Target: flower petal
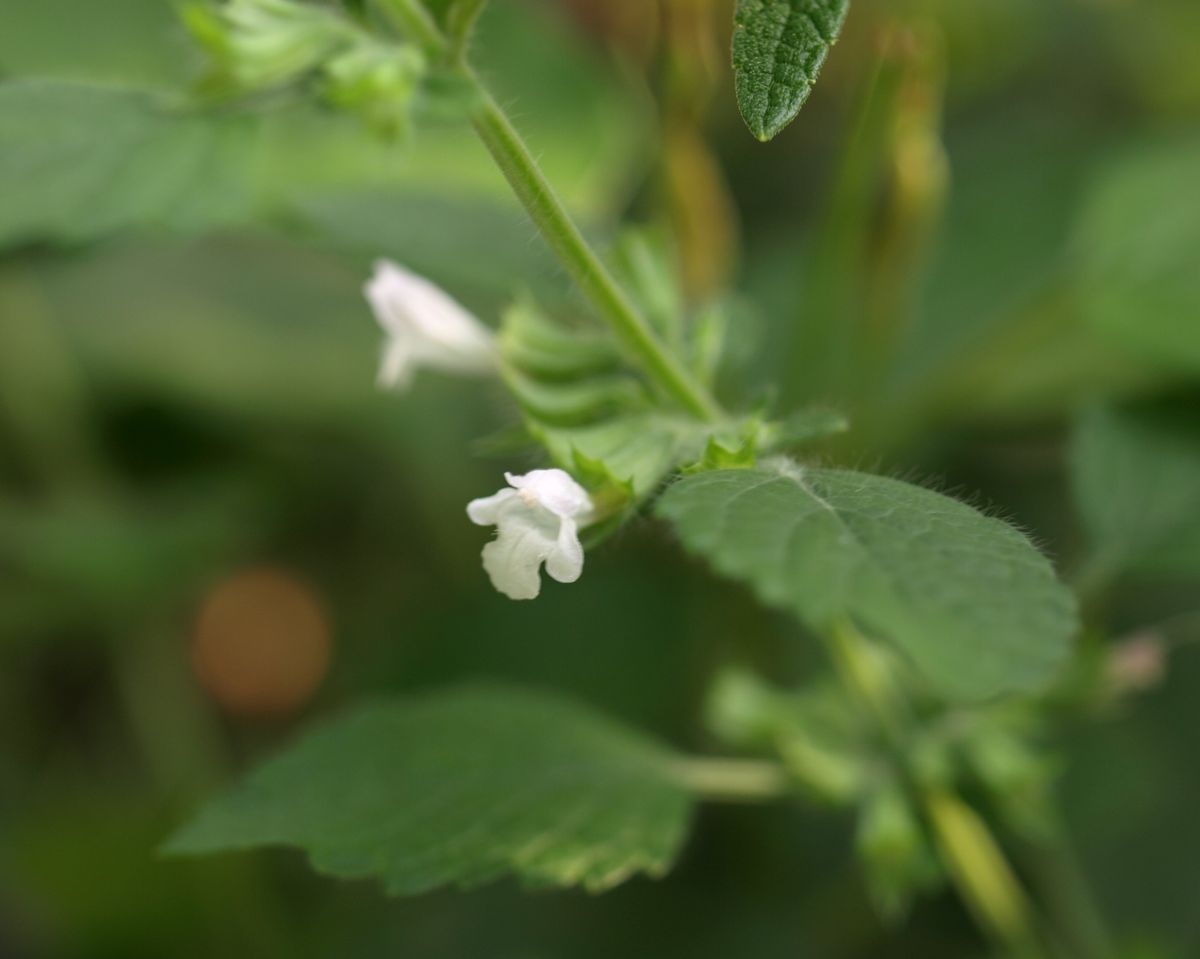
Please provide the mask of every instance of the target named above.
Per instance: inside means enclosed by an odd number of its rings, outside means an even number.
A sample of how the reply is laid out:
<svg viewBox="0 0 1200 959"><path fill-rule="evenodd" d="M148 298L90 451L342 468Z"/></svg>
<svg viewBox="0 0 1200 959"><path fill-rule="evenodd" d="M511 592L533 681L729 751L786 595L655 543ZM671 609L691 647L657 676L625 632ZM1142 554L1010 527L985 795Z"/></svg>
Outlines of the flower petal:
<svg viewBox="0 0 1200 959"><path fill-rule="evenodd" d="M512 521L499 528L497 538L485 546L482 553L483 565L497 591L515 600L531 600L539 595L541 583L539 571L542 562L555 550L556 542L535 522L522 521L517 513Z"/></svg>
<svg viewBox="0 0 1200 959"><path fill-rule="evenodd" d="M414 354L402 341L391 339L385 344L377 378L377 385L381 388L388 388L402 390L410 385L416 364Z"/></svg>
<svg viewBox="0 0 1200 959"><path fill-rule="evenodd" d="M467 507L467 514L472 523L483 526L497 524L504 510L504 506L520 496L515 489L504 489L491 496L472 500Z"/></svg>
<svg viewBox="0 0 1200 959"><path fill-rule="evenodd" d="M424 343L430 359L459 369L490 368L494 358L493 335L478 319L444 291L428 280L391 261L381 260L376 263L374 276L366 285L364 291L380 324L389 335L415 339Z"/></svg>
<svg viewBox="0 0 1200 959"><path fill-rule="evenodd" d="M580 517L591 510L592 505L587 493L568 473L560 469L541 469L522 475L504 474L510 485L535 497L538 503L555 515L564 519Z"/></svg>
<svg viewBox="0 0 1200 959"><path fill-rule="evenodd" d="M364 293L378 322L389 338L378 379L383 386L406 386L416 368L427 367L458 374L488 373L495 370L497 359L493 334L477 319L437 286L393 262L382 260L376 263L374 276L364 285Z"/></svg>
<svg viewBox="0 0 1200 959"><path fill-rule="evenodd" d="M552 578L561 583L572 583L578 580L583 572L584 554L578 535L576 522L565 518L561 524L558 538L553 549L547 557L545 565L546 571Z"/></svg>

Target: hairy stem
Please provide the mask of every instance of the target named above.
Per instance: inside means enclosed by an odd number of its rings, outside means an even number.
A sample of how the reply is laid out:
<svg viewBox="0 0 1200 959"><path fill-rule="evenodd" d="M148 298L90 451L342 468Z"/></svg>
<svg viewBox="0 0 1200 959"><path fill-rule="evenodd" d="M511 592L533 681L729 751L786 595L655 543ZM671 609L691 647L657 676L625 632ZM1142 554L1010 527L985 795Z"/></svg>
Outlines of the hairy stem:
<svg viewBox="0 0 1200 959"><path fill-rule="evenodd" d="M658 336L618 283L569 215L518 132L482 82L460 57L457 70L473 91L475 103L471 119L477 133L553 253L615 335L629 357L660 390L695 417L708 422L719 419L722 412L709 392ZM450 42L420 0L378 0L399 30L420 44L431 57L444 60L451 51Z"/></svg>
<svg viewBox="0 0 1200 959"><path fill-rule="evenodd" d="M417 0L380 0L380 7L400 31L415 41L430 55L435 58L442 58L449 49L449 45L438 26L422 3Z"/></svg>
<svg viewBox="0 0 1200 959"><path fill-rule="evenodd" d="M613 331L632 360L668 395L694 416L707 421L718 419L719 409L707 391L665 345L632 303L572 220L517 131L490 94L473 74L467 73L477 92L477 104L473 117L473 126L543 237L585 296Z"/></svg>

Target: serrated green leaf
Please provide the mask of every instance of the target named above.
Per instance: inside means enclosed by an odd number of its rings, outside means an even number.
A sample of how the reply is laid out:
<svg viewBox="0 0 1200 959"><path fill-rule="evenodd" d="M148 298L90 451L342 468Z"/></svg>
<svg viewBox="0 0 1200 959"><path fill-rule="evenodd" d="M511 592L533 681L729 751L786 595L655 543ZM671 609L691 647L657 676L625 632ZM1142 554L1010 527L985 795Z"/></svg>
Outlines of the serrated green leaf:
<svg viewBox="0 0 1200 959"><path fill-rule="evenodd" d="M556 428L590 425L608 418L643 411L648 401L646 390L636 378L620 371L618 354L612 341L603 332L569 328L550 319L529 299L512 306L505 314L499 336L504 381L524 411L532 433L541 427Z"/></svg>
<svg viewBox="0 0 1200 959"><path fill-rule="evenodd" d="M1077 288L1084 315L1094 327L1115 341L1165 365L1190 372L1200 372L1200 270L1195 269L1200 240L1200 190L1196 189L1196 172L1200 167L1200 138L1145 147L1112 167L1096 184L1084 208L1077 232L1078 268Z"/></svg>
<svg viewBox="0 0 1200 959"><path fill-rule="evenodd" d="M1097 409L1083 416L1076 429L1070 452L1075 500L1091 538L1095 564L1109 572L1134 571L1200 575L1200 429L1193 423L1152 413Z"/></svg>
<svg viewBox="0 0 1200 959"><path fill-rule="evenodd" d="M210 806L166 844L169 854L202 854L266 846L291 846L304 850L318 871L341 879L376 877L391 894L414 894L446 885L473 886L512 872L532 884L606 889L640 872L659 877L669 869L685 836L692 797L673 779L671 752L582 706L550 695L494 687L466 687L437 694L370 704L317 729Z"/></svg>
<svg viewBox="0 0 1200 959"><path fill-rule="evenodd" d="M667 249L668 244L662 237L645 228L634 228L623 231L612 253L613 268L617 278L629 292L647 320L672 348L678 348L683 341L684 301L678 278L677 265Z"/></svg>
<svg viewBox="0 0 1200 959"><path fill-rule="evenodd" d="M539 422L559 426L593 423L599 417L637 409L644 403L645 391L635 379L625 376L594 377L576 382L567 381L548 383L529 377L512 367L504 369L505 382L526 413Z"/></svg>
<svg viewBox="0 0 1200 959"><path fill-rule="evenodd" d="M700 456L708 435L702 425L659 410L642 382L634 374L621 372L620 355L611 337L603 331L569 327L550 318L530 301L520 302L506 313L499 337L506 382L525 414L527 432L545 447L555 464L579 477L612 516L619 516L626 507L651 494L674 467Z"/></svg>
<svg viewBox="0 0 1200 959"><path fill-rule="evenodd" d="M190 42L179 26L177 5L156 0L107 0L102 4L82 3L78 0L40 0L36 3L0 3L0 76L49 78L124 88L183 89L189 82L196 64Z"/></svg>
<svg viewBox="0 0 1200 959"><path fill-rule="evenodd" d="M797 115L810 94L830 49L837 39L849 8L849 0L737 0L733 39L733 61L738 105L744 120L752 133L762 141L770 140L784 129Z"/></svg>
<svg viewBox="0 0 1200 959"><path fill-rule="evenodd" d="M1050 679L1066 655L1077 623L1073 598L1057 580L1051 566L1020 532L955 500L896 480L847 471L809 468L783 462L771 468L704 473L687 477L670 488L658 502L657 513L673 523L685 547L706 557L718 571L748 583L765 602L791 610L815 630L825 630L848 615L902 650L946 696L979 700L999 693L1035 689Z"/></svg>
<svg viewBox="0 0 1200 959"><path fill-rule="evenodd" d="M552 380L576 380L586 377L611 374L620 366L620 354L609 336L600 331L565 327L552 321L529 299L511 306L505 314L500 334L500 345L508 364L529 376Z"/></svg>
<svg viewBox="0 0 1200 959"><path fill-rule="evenodd" d="M583 461L590 463L593 470L600 470L617 485L626 485L634 499L641 499L653 493L671 470L680 463L697 459L703 451L708 434L698 423L648 411L573 429L561 429L535 425L531 428L559 466L572 471Z"/></svg>

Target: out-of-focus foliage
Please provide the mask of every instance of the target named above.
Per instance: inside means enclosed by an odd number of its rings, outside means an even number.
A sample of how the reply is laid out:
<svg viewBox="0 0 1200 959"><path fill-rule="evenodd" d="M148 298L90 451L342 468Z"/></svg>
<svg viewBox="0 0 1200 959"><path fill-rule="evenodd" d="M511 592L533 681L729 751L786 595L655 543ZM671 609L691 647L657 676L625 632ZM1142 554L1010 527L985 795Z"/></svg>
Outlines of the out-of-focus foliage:
<svg viewBox="0 0 1200 959"><path fill-rule="evenodd" d="M301 722L367 694L398 695L476 676L562 690L682 748L710 745L697 731L709 682L730 661L797 683L822 668L796 626L684 560L661 529L638 520L588 557L587 576L569 589L549 586L534 610L494 596L477 566L480 535L461 514L467 500L495 489L501 470L538 463L503 392L426 379L402 399L373 390L378 336L359 294L371 258L386 254L430 275L491 323L521 288L564 316L581 308L468 130L425 102L408 144L381 145L354 119L282 98L258 112L229 104L183 109L203 66L167 0L41 0L0 4L0 955L19 957L404 956L843 956L983 954L963 911L948 895L917 901L904 924L884 929L870 904L926 870L885 783L863 820L813 807L705 810L668 884L637 880L599 899L572 892L522 897L513 884L402 901L312 878L294 854L163 861L154 851L200 801L293 739ZM719 256L683 295L737 281L709 328L737 346L716 375L728 395L767 403L767 385L853 413L854 430L822 441L824 459L978 492L978 506L1018 521L1070 576L1109 588L1087 598L1085 651L1134 650L1112 667L1140 696L1069 716L1049 734L1064 822L1120 956L1186 957L1198 952L1195 713L1200 679L1193 457L1197 418L1196 159L1200 80L1194 0L857 0L801 119L765 149L744 133L728 76L680 69L710 48L723 69L733 4L635 0L494 0L479 25L477 59L560 190L598 236L623 214L671 230L660 197L692 195L693 234L724 230ZM197 609L226 576L268 564L300 574L334 629L333 663L311 705L270 720L229 713L203 691L188 652ZM816 742L792 736L794 762L831 794L872 766L831 767L827 743L846 744L848 719L821 701L796 707ZM1034 847L1019 862L1044 911L1075 914ZM872 86L882 34L900 36L887 89ZM836 376L797 343L845 340ZM1029 764L990 762L1017 806ZM874 867L870 889L849 855L856 834ZM662 47L692 37L683 59ZM647 90L673 105L659 117Z"/></svg>
<svg viewBox="0 0 1200 959"><path fill-rule="evenodd" d="M1085 317L1102 333L1107 334L1119 346L1158 361L1162 365L1193 373L1200 370L1200 279L1195 252L1200 245L1200 203L1194 183L1200 160L1200 138L1150 142L1100 173L1078 224L1078 292Z"/></svg>
<svg viewBox="0 0 1200 959"><path fill-rule="evenodd" d="M1093 562L1109 575L1128 570L1194 577L1200 573L1200 424L1193 410L1165 413L1096 410L1082 418L1073 441L1072 462L1076 499L1092 540Z"/></svg>

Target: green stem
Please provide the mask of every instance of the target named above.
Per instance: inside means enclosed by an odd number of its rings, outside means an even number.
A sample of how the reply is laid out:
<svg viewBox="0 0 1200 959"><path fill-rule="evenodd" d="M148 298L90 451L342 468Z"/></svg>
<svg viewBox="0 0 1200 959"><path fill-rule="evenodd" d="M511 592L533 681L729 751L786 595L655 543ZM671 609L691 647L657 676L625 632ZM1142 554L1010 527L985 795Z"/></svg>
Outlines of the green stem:
<svg viewBox="0 0 1200 959"><path fill-rule="evenodd" d="M417 0L381 0L380 6L402 33L416 41L433 58L440 59L448 52L450 45L435 21L422 3Z"/></svg>
<svg viewBox="0 0 1200 959"><path fill-rule="evenodd" d="M875 716L878 728L892 750L899 756L903 755L907 720L903 702L894 685L893 678L886 665L870 648L851 622L843 620L835 624L826 637L826 646L836 671L844 684Z"/></svg>
<svg viewBox="0 0 1200 959"><path fill-rule="evenodd" d="M706 800L732 802L761 802L779 798L789 793L790 779L786 770L778 764L768 761L691 757L678 760L671 768L677 781Z"/></svg>
<svg viewBox="0 0 1200 959"><path fill-rule="evenodd" d="M958 796L948 789L926 788L923 800L944 863L960 894L980 926L1016 957L1038 957L1046 954L1034 930L1031 907L1026 895L998 843L982 818Z"/></svg>
<svg viewBox="0 0 1200 959"><path fill-rule="evenodd" d="M574 223L517 131L481 81L464 62L458 68L475 96L472 125L550 248L602 318L608 324L631 359L664 392L695 417L709 422L720 419L721 411L712 396L658 336L630 300ZM400 30L417 41L433 58L445 59L452 45L419 0L381 0L382 6Z"/></svg>
<svg viewBox="0 0 1200 959"><path fill-rule="evenodd" d="M473 116L473 126L548 245L632 358L649 377L691 414L707 422L719 419L720 411L713 399L655 333L643 316L638 312L572 220L509 119L476 77L468 71L466 75L475 88L478 103Z"/></svg>

